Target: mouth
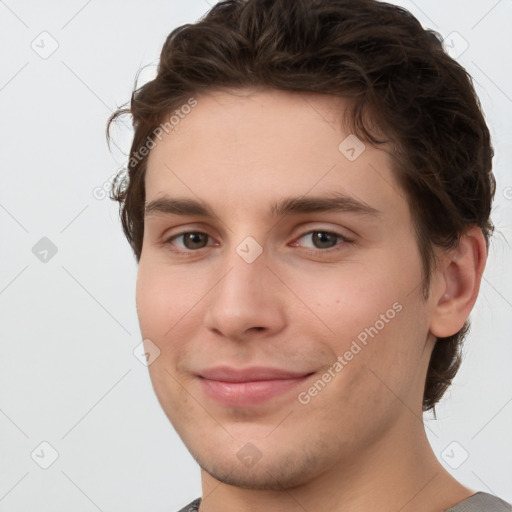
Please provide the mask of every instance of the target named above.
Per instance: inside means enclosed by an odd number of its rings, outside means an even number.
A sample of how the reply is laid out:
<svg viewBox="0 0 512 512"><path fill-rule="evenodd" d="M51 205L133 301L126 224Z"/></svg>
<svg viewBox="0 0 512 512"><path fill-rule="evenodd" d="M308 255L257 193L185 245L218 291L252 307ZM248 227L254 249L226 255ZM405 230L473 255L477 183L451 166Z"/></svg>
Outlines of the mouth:
<svg viewBox="0 0 512 512"><path fill-rule="evenodd" d="M224 366L203 370L198 376L200 385L206 396L226 406L250 406L260 404L291 391L307 380L314 372L293 372L281 369L258 367L239 369Z"/></svg>

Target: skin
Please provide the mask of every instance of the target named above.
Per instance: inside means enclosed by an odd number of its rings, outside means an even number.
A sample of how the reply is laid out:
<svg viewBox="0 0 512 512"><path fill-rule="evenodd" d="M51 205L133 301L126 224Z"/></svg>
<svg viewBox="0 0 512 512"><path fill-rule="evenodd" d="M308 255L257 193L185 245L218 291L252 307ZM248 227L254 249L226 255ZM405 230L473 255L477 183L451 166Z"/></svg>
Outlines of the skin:
<svg viewBox="0 0 512 512"><path fill-rule="evenodd" d="M470 228L456 249L440 253L440 264L432 278L428 301L421 296L422 267L406 197L394 178L390 154L367 145L357 160L349 161L337 148L348 135L342 128L343 102L327 95L248 89L215 91L197 97L198 105L150 151L146 179L146 204L164 196L201 199L217 214L212 218L155 213L147 214L136 289L137 308L142 335L160 349L160 355L149 367L152 384L163 410L201 468L203 502L201 512L322 510L431 512L444 510L476 493L457 482L439 463L426 438L421 409L427 367L436 336L448 336L461 329L476 300L486 257L485 241L479 228ZM206 395L196 375L198 370L223 364L239 368L255 365L316 373L306 383L256 406L225 406ZM289 196L324 196L334 191L351 195L381 212L376 218L351 212L322 212L274 217L268 215L269 204ZM377 322L397 302L402 308L307 404L299 403L298 394L309 389L350 348L357 335ZM249 264L235 250L247 236L253 237L264 251ZM353 241L331 237L329 245L316 243L312 233L337 233ZM236 454L245 446L259 461L247 466ZM198 231L206 234L192 245L178 234Z"/></svg>

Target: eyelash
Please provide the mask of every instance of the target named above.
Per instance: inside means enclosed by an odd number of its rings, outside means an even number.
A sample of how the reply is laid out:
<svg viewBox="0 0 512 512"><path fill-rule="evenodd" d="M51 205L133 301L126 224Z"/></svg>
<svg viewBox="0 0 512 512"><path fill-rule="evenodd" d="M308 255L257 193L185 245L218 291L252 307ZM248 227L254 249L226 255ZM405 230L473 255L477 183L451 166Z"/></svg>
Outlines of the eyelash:
<svg viewBox="0 0 512 512"><path fill-rule="evenodd" d="M314 233L320 233L333 235L338 239L337 244L333 247L325 249L304 248L308 253L316 255L321 254L330 254L335 253L343 249L346 243L353 243L353 240L348 238L340 233L326 230L315 229L304 233L297 238L297 240ZM199 231L185 231L174 235L173 235L163 242L166 245L174 245L172 241L187 234L198 234L205 235L211 239L211 237L206 233ZM171 249L176 253L184 255L191 255L209 247L208 246L193 250L194 249L181 250Z"/></svg>

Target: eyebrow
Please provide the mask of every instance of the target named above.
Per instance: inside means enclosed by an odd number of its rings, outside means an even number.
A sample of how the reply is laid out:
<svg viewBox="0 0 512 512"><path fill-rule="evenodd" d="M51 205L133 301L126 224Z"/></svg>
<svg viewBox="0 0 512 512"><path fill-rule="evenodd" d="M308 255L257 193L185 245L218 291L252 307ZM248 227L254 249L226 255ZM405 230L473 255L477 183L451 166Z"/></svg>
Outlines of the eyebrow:
<svg viewBox="0 0 512 512"><path fill-rule="evenodd" d="M306 213L321 212L347 212L370 217L380 217L382 212L362 201L351 196L339 193L332 193L327 196L293 197L285 198L277 202L271 203L268 214L273 217ZM145 217L160 214L170 215L199 216L210 218L216 218L217 216L211 207L204 202L188 198L172 198L167 195L149 202L145 206Z"/></svg>

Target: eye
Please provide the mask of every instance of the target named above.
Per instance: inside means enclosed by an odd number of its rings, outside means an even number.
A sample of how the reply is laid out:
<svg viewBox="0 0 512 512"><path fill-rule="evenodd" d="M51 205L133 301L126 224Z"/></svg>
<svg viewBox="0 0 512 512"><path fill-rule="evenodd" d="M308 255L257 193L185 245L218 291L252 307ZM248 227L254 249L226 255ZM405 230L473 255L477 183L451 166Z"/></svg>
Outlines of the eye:
<svg viewBox="0 0 512 512"><path fill-rule="evenodd" d="M297 240L305 239L309 238L313 246L305 246L296 242L289 244L293 247L300 246L311 252L318 253L323 253L341 250L345 244L353 241L342 234L335 232L320 230L314 230L303 234ZM186 253L195 252L208 246L209 235L203 232L194 231L179 233L165 240L165 244L177 247L179 249L172 249L177 252ZM177 242L181 240L181 244Z"/></svg>
<svg viewBox="0 0 512 512"><path fill-rule="evenodd" d="M196 250L201 249L207 246L207 241L209 237L206 233L200 232L184 232L179 234L175 235L170 238L165 242L173 245L177 245L184 250L183 252ZM180 240L178 239L183 239L182 245L175 243L175 240Z"/></svg>
<svg viewBox="0 0 512 512"><path fill-rule="evenodd" d="M328 252L332 250L337 250L341 249L345 242L349 243L353 241L339 233L320 230L314 230L302 235L298 240L309 238L314 247L306 247L306 249L311 249L315 252ZM291 245L295 246L296 242Z"/></svg>

